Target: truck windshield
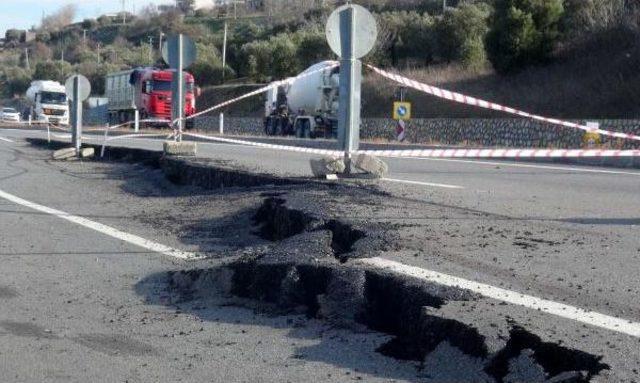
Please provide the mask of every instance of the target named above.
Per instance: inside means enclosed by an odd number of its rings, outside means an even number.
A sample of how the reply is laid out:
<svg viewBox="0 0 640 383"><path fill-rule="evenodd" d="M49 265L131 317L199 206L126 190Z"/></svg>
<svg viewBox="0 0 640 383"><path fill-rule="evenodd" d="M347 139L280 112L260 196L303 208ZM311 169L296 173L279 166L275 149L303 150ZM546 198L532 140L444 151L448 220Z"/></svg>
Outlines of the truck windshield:
<svg viewBox="0 0 640 383"><path fill-rule="evenodd" d="M157 81L153 81L153 91L171 91L171 81L159 81L155 80Z"/></svg>
<svg viewBox="0 0 640 383"><path fill-rule="evenodd" d="M172 82L170 81L159 81L155 80L154 82L153 80L153 91L172 91L171 86ZM194 89L194 83L192 82L187 82L186 87L186 91L190 93L192 93Z"/></svg>
<svg viewBox="0 0 640 383"><path fill-rule="evenodd" d="M65 94L64 93L50 92L42 92L41 95L41 103L46 104L64 104L67 102L67 98Z"/></svg>

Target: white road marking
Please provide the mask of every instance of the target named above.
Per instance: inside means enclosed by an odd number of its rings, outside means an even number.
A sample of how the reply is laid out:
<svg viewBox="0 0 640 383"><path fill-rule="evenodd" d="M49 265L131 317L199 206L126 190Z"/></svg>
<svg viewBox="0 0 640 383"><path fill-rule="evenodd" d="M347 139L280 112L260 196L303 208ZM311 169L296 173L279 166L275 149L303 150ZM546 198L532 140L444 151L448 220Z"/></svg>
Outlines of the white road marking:
<svg viewBox="0 0 640 383"><path fill-rule="evenodd" d="M84 227L88 228L115 238L149 250L176 258L186 260L193 260L202 258L193 253L179 250L154 242L132 234L126 233L106 225L92 221L82 217L72 215L68 213L31 202L0 190L0 197L9 201L35 210L61 218Z"/></svg>
<svg viewBox="0 0 640 383"><path fill-rule="evenodd" d="M640 338L640 323L618 318L568 305L531 296L517 292L496 287L433 271L381 258L372 258L355 260L354 262L383 269L446 286L465 289L489 298L532 309L585 324Z"/></svg>
<svg viewBox="0 0 640 383"><path fill-rule="evenodd" d="M0 140L3 141L13 143L14 141L10 139L2 137L0 137Z"/></svg>
<svg viewBox="0 0 640 383"><path fill-rule="evenodd" d="M400 183L416 185L432 187L435 187L451 189L464 189L464 187L462 186L445 184L433 183L417 181L405 180L399 179L383 178L382 180L384 181Z"/></svg>
<svg viewBox="0 0 640 383"><path fill-rule="evenodd" d="M627 175L640 176L640 172L609 170L603 170L595 169L564 166L555 166L543 165L525 164L509 162L498 162L475 160L444 159L417 157L407 157L401 159L436 161L451 162L497 166L514 167L529 168L553 170L564 171L570 171L588 173L613 174L622 175Z"/></svg>

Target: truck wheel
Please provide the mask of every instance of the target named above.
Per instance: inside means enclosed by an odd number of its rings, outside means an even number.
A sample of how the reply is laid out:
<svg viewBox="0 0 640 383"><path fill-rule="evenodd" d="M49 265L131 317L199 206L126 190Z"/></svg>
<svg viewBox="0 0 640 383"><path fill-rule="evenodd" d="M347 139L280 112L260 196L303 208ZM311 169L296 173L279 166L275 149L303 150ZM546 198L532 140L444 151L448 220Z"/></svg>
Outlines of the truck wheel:
<svg viewBox="0 0 640 383"><path fill-rule="evenodd" d="M311 138L311 123L309 120L306 120L302 121L302 134L304 138L309 139Z"/></svg>
<svg viewBox="0 0 640 383"><path fill-rule="evenodd" d="M278 118L275 123L275 130L274 135L280 136L284 135L285 132L284 119Z"/></svg>
<svg viewBox="0 0 640 383"><path fill-rule="evenodd" d="M270 117L266 119L265 124L265 131L266 135L271 136L273 136L275 133L275 118L272 118Z"/></svg>
<svg viewBox="0 0 640 383"><path fill-rule="evenodd" d="M295 124L295 134L296 138L302 138L304 134L303 128L300 120L297 120Z"/></svg>

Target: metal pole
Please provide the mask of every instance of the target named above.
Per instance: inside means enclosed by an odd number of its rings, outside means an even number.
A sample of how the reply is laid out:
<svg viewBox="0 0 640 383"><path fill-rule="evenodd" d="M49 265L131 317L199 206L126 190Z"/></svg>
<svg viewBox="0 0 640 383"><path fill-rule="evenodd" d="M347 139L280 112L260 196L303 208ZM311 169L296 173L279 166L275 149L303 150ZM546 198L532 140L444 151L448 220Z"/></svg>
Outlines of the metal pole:
<svg viewBox="0 0 640 383"><path fill-rule="evenodd" d="M79 85L80 80L79 76L74 76L73 81L73 90L72 113L72 142L75 148L77 156L80 156L81 143L82 129L82 115Z"/></svg>
<svg viewBox="0 0 640 383"><path fill-rule="evenodd" d="M178 64L173 77L172 108L172 117L176 124L175 127L178 132L176 139L178 142L182 142L182 136L184 112L184 84L183 61L183 36L181 33L178 37Z"/></svg>
<svg viewBox="0 0 640 383"><path fill-rule="evenodd" d="M140 114L138 109L136 108L134 111L134 132L137 133L139 132L140 120Z"/></svg>
<svg viewBox="0 0 640 383"><path fill-rule="evenodd" d="M224 84L225 78L226 59L227 43L228 24L225 20L224 30L223 48L222 59L223 63L222 74L222 81Z"/></svg>
<svg viewBox="0 0 640 383"><path fill-rule="evenodd" d="M219 120L219 134L222 135L224 134L224 114L222 113L220 113Z"/></svg>
<svg viewBox="0 0 640 383"><path fill-rule="evenodd" d="M354 54L355 34L355 16L353 8L347 8L340 15L341 50L342 52L340 63L340 93L338 119L338 138L341 148L345 153L344 159L346 167L345 173L349 174L351 170L352 153L359 149L359 137L360 121L362 65L361 61L355 58Z"/></svg>

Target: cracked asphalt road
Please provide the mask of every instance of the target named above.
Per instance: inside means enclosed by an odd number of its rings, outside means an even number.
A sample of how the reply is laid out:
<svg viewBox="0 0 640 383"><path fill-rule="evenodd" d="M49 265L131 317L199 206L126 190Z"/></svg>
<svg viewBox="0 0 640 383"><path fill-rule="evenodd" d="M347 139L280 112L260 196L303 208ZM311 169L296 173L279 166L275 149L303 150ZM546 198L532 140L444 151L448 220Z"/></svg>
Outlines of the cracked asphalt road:
<svg viewBox="0 0 640 383"><path fill-rule="evenodd" d="M3 201L0 215L2 270L0 335L6 339L0 351L11 363L11 375L0 376L5 381L101 381L195 380L224 378L228 381L340 381L359 377L367 381L445 381L448 375L424 373L416 364L384 357L374 351L389 338L377 333L353 334L301 316L267 316L258 309L230 303L228 297L212 297L210 302L178 302L162 289L162 281L145 285L160 300L153 305L141 297L139 282L150 275L198 265L180 263L28 209ZM460 185L465 189L452 190L384 182L377 187L388 194L343 194L326 190L288 190L286 202L299 209L308 204L322 208L321 213L357 225L380 225L393 234L394 242L374 255L640 322L637 298L640 288L637 270L640 263L640 242L637 236L640 176L632 170L610 173L513 166L507 163L479 164L468 162L415 162L408 164L390 161L393 178ZM252 213L274 188L228 189L223 192L176 186L165 180L160 171L136 164L83 162L57 163L48 161L48 152L28 147L17 138L18 143L0 143L0 189L25 199L76 214L176 248L204 253L211 257L206 266L270 246L250 230ZM632 337L571 322L520 307L502 306L487 299L469 305L449 304L439 314L481 327L487 335L500 318L510 317L545 339L601 356L612 367L593 381L639 381L640 341ZM201 145L201 154L229 158L243 165L273 171L282 163L289 174L302 175L308 166L301 156L262 153L257 160L240 147ZM157 142L130 142L134 146L157 147ZM242 340L224 340L238 330ZM270 339L263 350L257 339Z"/></svg>

